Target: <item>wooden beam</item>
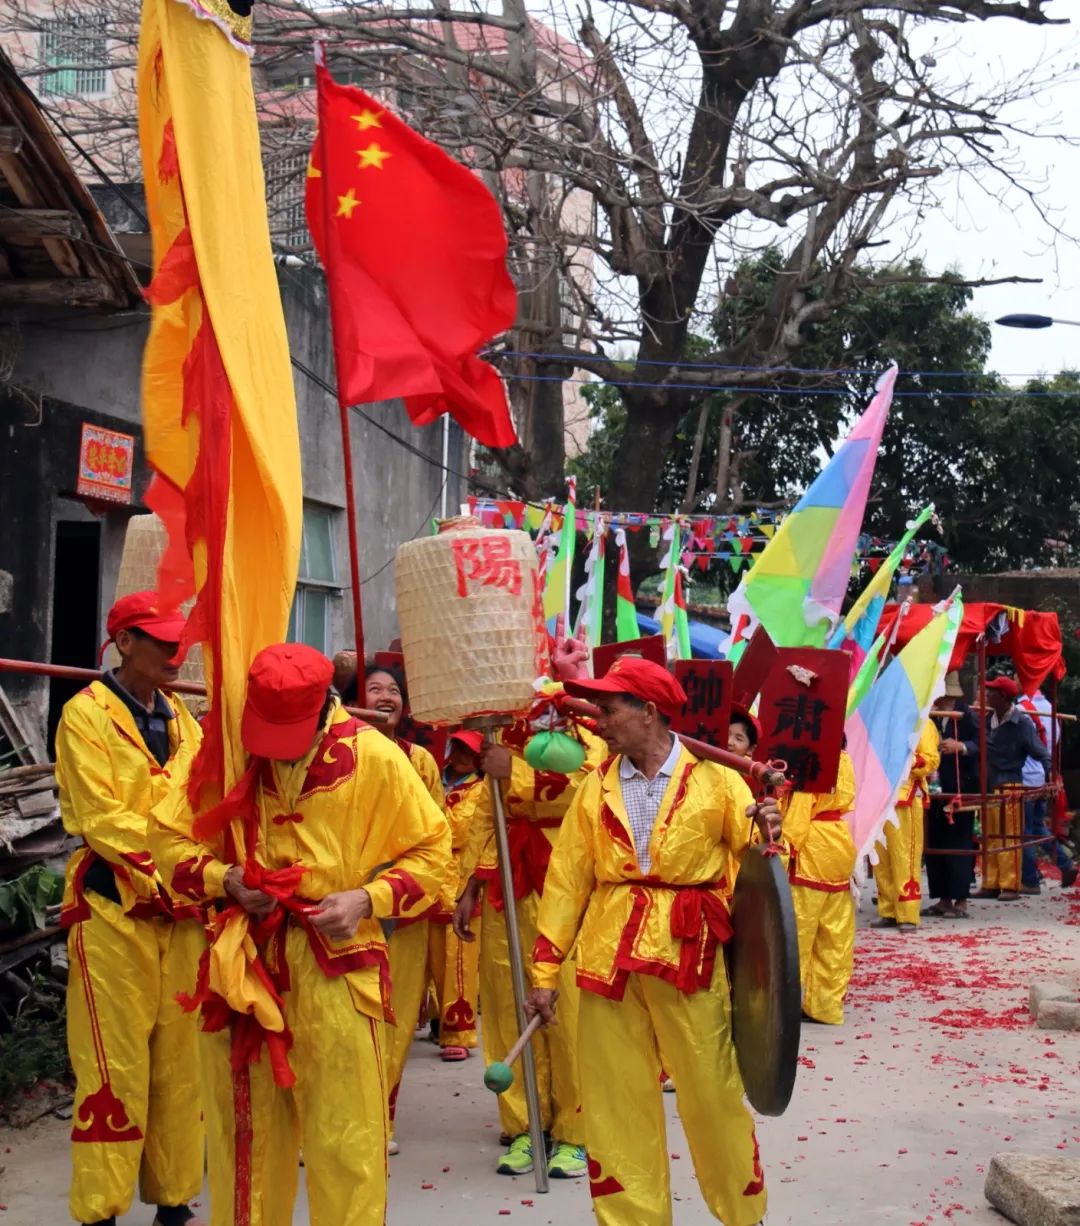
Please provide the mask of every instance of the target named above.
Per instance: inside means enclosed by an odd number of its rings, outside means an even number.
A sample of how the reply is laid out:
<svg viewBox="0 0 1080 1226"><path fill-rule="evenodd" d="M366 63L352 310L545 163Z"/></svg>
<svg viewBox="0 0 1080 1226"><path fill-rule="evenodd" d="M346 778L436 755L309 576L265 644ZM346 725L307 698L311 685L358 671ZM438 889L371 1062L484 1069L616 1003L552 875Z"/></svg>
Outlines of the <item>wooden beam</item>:
<svg viewBox="0 0 1080 1226"><path fill-rule="evenodd" d="M21 151L23 143L23 133L20 128L13 126L0 126L0 153L15 155Z"/></svg>
<svg viewBox="0 0 1080 1226"><path fill-rule="evenodd" d="M34 209L0 210L0 238L31 238L44 237L64 239L80 238L85 235L85 226L77 214L64 209Z"/></svg>
<svg viewBox="0 0 1080 1226"><path fill-rule="evenodd" d="M50 280L17 280L0 282L0 306L40 305L96 305L113 301L114 295L112 287L100 280L71 278Z"/></svg>

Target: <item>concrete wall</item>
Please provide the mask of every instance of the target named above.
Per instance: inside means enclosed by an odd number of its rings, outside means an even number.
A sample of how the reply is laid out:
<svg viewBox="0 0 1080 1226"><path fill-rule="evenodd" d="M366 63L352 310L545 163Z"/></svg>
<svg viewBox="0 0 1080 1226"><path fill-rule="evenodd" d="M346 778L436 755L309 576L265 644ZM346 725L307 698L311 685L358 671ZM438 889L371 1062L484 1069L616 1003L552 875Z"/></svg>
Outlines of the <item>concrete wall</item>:
<svg viewBox="0 0 1080 1226"><path fill-rule="evenodd" d="M139 377L149 316L139 312L105 318L66 315L46 324L23 324L15 370L9 388L0 387L0 524L0 571L12 574L11 608L0 612L0 655L42 660L50 659L54 552L57 522L92 515L84 505L67 496L74 492L81 425L83 420L136 434L136 496L140 503L148 478L143 460L139 422ZM351 418L366 645L370 651L386 646L396 634L392 559L398 544L428 530L430 518L441 511L443 425L415 430L399 402L368 407L365 412L421 453L414 454L353 412ZM332 600L330 649L353 644L340 422L336 399L294 369L305 498L333 510L337 568L343 591ZM333 386L334 374L322 274L313 269L281 268L279 278L293 356ZM142 506L104 513L96 610L101 639L105 613L113 597L127 517ZM36 737L43 736L49 687L8 677L0 682L26 715ZM449 468L466 472L466 438L455 425L450 432ZM451 476L446 490L449 513L454 514L465 495L463 481Z"/></svg>

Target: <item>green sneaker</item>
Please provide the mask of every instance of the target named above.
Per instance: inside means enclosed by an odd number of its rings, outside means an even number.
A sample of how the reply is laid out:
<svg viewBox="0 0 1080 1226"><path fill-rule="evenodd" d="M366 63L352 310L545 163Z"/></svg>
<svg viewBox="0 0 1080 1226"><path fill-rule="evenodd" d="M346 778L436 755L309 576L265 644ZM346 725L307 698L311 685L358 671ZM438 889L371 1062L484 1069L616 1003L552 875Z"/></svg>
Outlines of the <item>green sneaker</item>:
<svg viewBox="0 0 1080 1226"><path fill-rule="evenodd" d="M558 1141L548 1164L548 1173L551 1178L570 1179L584 1177L588 1171L588 1166L585 1147Z"/></svg>
<svg viewBox="0 0 1080 1226"><path fill-rule="evenodd" d="M498 1164L496 1170L498 1174L514 1176L527 1174L532 1171L534 1166L532 1146L529 1134L524 1133L514 1137Z"/></svg>

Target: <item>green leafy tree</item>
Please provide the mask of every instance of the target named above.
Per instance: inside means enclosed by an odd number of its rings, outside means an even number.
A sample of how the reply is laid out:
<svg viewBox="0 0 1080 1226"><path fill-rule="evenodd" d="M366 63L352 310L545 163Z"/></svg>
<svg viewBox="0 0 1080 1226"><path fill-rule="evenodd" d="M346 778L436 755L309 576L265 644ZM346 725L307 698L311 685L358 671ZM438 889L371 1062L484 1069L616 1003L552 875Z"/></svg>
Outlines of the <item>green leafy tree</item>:
<svg viewBox="0 0 1080 1226"><path fill-rule="evenodd" d="M933 277L915 260L895 269L855 271L858 288L841 309L809 328L799 357L803 368L823 372L802 387L778 373L784 392L712 392L702 405L681 418L653 507L638 509L722 512L791 504L811 480L872 394L877 374L890 359L900 366L897 394L882 443L865 523L866 531L888 539L900 536L908 519L929 500L937 506L949 554L962 569L979 570L1080 559L1076 492L1080 485L1080 380L1070 372L1014 390L985 368L990 346L989 326L970 312L971 289L958 281ZM782 255L770 250L738 267L714 315L712 344L737 347L744 329L752 328L778 277L784 276ZM626 410L616 387L598 384L585 390L597 423L588 451L574 463L585 496L614 487L617 448L626 430Z"/></svg>

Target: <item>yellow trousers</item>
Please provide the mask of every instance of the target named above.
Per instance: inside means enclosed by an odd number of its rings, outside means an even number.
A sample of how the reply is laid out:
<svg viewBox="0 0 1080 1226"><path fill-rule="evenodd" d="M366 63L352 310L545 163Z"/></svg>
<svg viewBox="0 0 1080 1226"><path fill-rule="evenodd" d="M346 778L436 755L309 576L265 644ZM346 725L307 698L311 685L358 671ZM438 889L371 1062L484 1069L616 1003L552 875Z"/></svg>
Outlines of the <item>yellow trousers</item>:
<svg viewBox="0 0 1080 1226"><path fill-rule="evenodd" d="M1002 850L1005 846L1019 843L1023 836L1023 801L1018 791L1005 787L996 789L987 810L982 840L987 854L983 888L1011 892L1017 891L1020 883L1021 850ZM1000 803L995 803L995 797L1003 797Z"/></svg>
<svg viewBox="0 0 1080 1226"><path fill-rule="evenodd" d="M730 996L720 961L712 989L689 995L653 976L631 974L623 1000L617 1002L588 991L581 993L579 1051L593 1209L600 1226L669 1226L673 1223L665 1118L659 1077L662 1066L675 1081L679 1115L684 1127L702 1196L713 1216L727 1226L753 1226L765 1215L766 1194L752 1117L746 1106L731 1036Z"/></svg>
<svg viewBox="0 0 1080 1226"><path fill-rule="evenodd" d="M920 924L922 859L924 838L924 804L921 796L916 796L910 805L897 806L898 826L888 823L884 830L884 839L877 844L878 862L873 870L878 899L878 910L881 917L915 925Z"/></svg>
<svg viewBox="0 0 1080 1226"><path fill-rule="evenodd" d="M387 1095L382 1056L382 1022L358 1012L346 978L329 978L318 968L304 932L292 925L285 938L290 988L284 995L284 1012L294 1040L289 1059L297 1083L287 1091L274 1084L268 1055L234 1073L230 1065L230 1032L202 1034L210 1184L211 1226L292 1226L302 1147L311 1226L384 1226L387 1184Z"/></svg>
<svg viewBox="0 0 1080 1226"><path fill-rule="evenodd" d="M204 937L198 922L128 918L118 905L88 890L85 899L90 915L72 926L68 935L67 1035L70 1057L76 1080L72 1136L71 1216L79 1223L90 1223L128 1212L137 1185L143 1203L172 1206L187 1203L202 1189L204 1148L199 1081L197 1018L184 1013L175 999L176 992L193 990Z"/></svg>
<svg viewBox="0 0 1080 1226"><path fill-rule="evenodd" d="M395 1110L401 1082L428 985L428 954L430 922L426 919L410 924L396 927L389 939L389 960L391 980L391 998L396 1024L385 1026L384 1045L386 1056L386 1076L389 1100L390 1135L393 1135Z"/></svg>
<svg viewBox="0 0 1080 1226"><path fill-rule="evenodd" d="M853 968L856 921L854 904L848 885L835 892L792 884L792 897L797 925L804 1012L818 1022L840 1025L843 1021L843 1004Z"/></svg>
<svg viewBox="0 0 1080 1226"><path fill-rule="evenodd" d="M482 935L479 920L473 922L473 930L478 939L468 944L457 937L449 924L430 922L428 962L429 973L434 985L440 1023L439 1040L441 1047L455 1046L472 1049L477 1047L477 1030L476 1021L479 987L479 963Z"/></svg>
<svg viewBox="0 0 1080 1226"><path fill-rule="evenodd" d="M573 962L565 962L559 978L558 1024L538 1032L532 1043L536 1067L543 1128L559 1141L577 1145L585 1144L584 1126L580 1110L577 1045L579 1001L582 995L575 982ZM481 923L483 934L480 955L480 999L483 1018L482 1035L485 1064L503 1060L518 1036L504 914L492 908L485 898ZM508 1091L498 1097L501 1130L512 1137L528 1131L528 1118L522 1076L518 1073ZM539 897L534 893L517 902L517 914L523 952L526 962L536 938Z"/></svg>

